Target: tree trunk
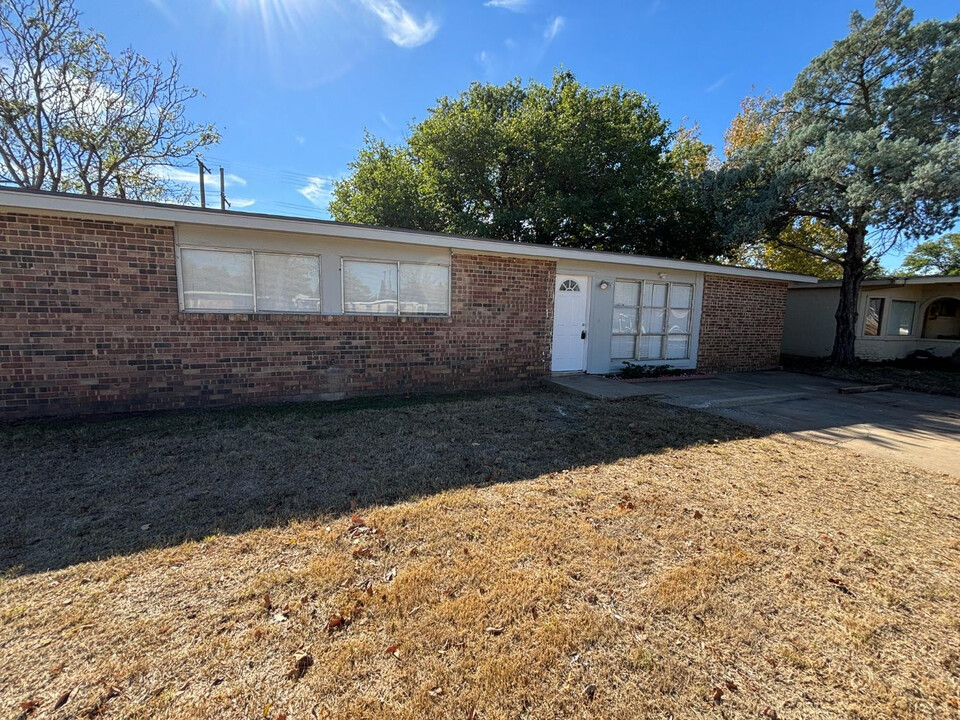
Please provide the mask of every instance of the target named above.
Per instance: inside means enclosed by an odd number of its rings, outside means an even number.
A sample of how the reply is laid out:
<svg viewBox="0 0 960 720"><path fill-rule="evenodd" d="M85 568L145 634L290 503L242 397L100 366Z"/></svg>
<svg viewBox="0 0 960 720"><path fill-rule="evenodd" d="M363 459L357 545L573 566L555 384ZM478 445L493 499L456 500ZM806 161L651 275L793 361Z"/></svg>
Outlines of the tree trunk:
<svg viewBox="0 0 960 720"><path fill-rule="evenodd" d="M840 289L840 301L835 315L836 321L835 338L831 358L831 364L839 366L849 366L855 362L855 343L858 314L857 310L860 287L865 274L865 228L852 228L848 234L847 245L842 265L843 273Z"/></svg>

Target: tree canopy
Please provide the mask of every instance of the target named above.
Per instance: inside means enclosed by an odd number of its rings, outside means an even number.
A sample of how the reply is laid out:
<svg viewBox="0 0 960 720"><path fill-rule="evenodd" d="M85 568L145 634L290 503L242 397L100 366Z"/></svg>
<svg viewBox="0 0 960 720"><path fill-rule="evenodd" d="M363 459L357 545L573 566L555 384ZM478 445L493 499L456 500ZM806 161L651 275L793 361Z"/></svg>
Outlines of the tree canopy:
<svg viewBox="0 0 960 720"><path fill-rule="evenodd" d="M0 137L0 181L27 188L146 199L164 199L182 190L159 171L163 168L180 164L199 150L220 141L215 126L194 123L186 117L186 103L200 95L198 90L182 85L175 57L166 66L151 61L129 48L115 55L108 52L104 36L81 27L72 0L1 0L0 7Z"/></svg>
<svg viewBox="0 0 960 720"><path fill-rule="evenodd" d="M734 152L720 172L705 174L718 222L727 237L776 242L841 266L842 278L833 361L843 364L853 361L859 287L870 265L891 249L950 228L960 211L960 16L952 20L913 23L913 12L896 0L876 0L876 12L870 19L854 11L848 35L812 61L799 75L790 91L781 99L761 109L765 116L759 139ZM816 221L843 234L844 242L840 252L805 243L786 244L781 233L799 223Z"/></svg>
<svg viewBox="0 0 960 720"><path fill-rule="evenodd" d="M550 85L516 80L500 85L474 83L458 97L442 97L424 120L412 126L407 142L394 148L368 135L348 178L337 183L330 209L335 219L564 246L697 258L709 257L720 250L709 245L704 227L710 220L698 202L697 179L707 163L712 149L701 141L695 128L672 130L652 102L642 94L616 86L592 89L580 84L569 71L557 71Z"/></svg>
<svg viewBox="0 0 960 720"><path fill-rule="evenodd" d="M917 245L905 258L900 269L900 274L911 275L960 275L960 233L955 232L946 234L939 238L923 242Z"/></svg>

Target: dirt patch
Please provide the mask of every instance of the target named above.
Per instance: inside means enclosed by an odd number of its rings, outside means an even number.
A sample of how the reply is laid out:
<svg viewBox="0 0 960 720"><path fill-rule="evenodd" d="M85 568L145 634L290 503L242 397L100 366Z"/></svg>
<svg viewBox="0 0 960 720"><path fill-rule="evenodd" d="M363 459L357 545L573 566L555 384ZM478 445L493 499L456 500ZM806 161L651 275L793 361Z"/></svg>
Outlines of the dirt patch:
<svg viewBox="0 0 960 720"><path fill-rule="evenodd" d="M0 712L33 716L375 718L535 718L738 717L871 718L952 717L959 711L956 647L960 644L960 488L957 480L781 436L762 437L729 421L639 399L610 404L542 392L341 412L309 407L4 430L2 449L4 486L3 517L18 546L3 545L8 576L0 584Z"/></svg>

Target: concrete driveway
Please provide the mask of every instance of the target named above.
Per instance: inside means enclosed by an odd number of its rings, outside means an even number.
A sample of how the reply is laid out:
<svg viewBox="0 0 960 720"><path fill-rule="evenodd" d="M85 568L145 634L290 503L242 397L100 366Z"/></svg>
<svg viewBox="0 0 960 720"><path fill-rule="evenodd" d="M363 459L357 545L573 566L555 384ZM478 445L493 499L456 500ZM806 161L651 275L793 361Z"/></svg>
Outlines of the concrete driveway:
<svg viewBox="0 0 960 720"><path fill-rule="evenodd" d="M669 404L697 409L730 418L767 430L785 433L849 448L863 453L910 463L929 470L960 476L960 398L903 391L884 391L855 394L839 394L837 388L857 385L852 382L778 371L721 375L710 379L648 382L627 385L615 380L628 396L649 396Z"/></svg>

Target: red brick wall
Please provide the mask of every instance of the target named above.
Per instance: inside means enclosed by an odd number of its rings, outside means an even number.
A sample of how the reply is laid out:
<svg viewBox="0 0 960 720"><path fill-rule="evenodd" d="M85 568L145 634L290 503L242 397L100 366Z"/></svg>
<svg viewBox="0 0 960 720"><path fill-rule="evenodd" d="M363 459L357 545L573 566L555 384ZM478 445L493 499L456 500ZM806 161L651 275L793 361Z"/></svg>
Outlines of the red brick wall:
<svg viewBox="0 0 960 720"><path fill-rule="evenodd" d="M698 367L707 370L738 371L773 368L779 364L787 286L785 282L706 274L704 278L703 300L698 353Z"/></svg>
<svg viewBox="0 0 960 720"><path fill-rule="evenodd" d="M0 418L209 406L293 399L323 399L416 391L448 391L532 383L550 371L554 262L455 253L451 271L452 297L451 318L399 318L347 316L179 313L173 231L170 227L0 213Z"/></svg>

